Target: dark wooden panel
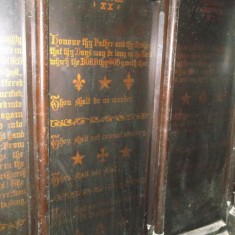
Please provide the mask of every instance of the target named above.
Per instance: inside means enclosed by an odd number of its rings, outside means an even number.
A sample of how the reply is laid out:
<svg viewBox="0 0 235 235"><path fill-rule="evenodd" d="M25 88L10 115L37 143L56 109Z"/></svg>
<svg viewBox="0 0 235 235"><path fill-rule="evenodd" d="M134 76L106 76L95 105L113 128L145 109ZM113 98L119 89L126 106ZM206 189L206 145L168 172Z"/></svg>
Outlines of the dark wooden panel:
<svg viewBox="0 0 235 235"><path fill-rule="evenodd" d="M168 155L169 159L169 168L167 184L166 213L165 229L167 234L175 234L200 227L224 218L227 184L227 164L229 160L229 156L231 129L232 97L234 90L233 83L234 75L234 50L232 36L232 17L233 1L197 0L198 1L182 0L180 3L174 81L172 113L171 117Z"/></svg>
<svg viewBox="0 0 235 235"><path fill-rule="evenodd" d="M3 0L0 4L0 234L20 234L24 235L30 233L29 224L30 224L29 207L30 202L29 177L29 166L28 162L29 158L28 125L27 75L25 21L25 5L24 1Z"/></svg>
<svg viewBox="0 0 235 235"><path fill-rule="evenodd" d="M151 17L150 10L150 2L146 0L130 1L99 1L51 0L49 4L49 41L50 69L49 73L50 111L50 208L51 223L50 230L52 234L101 234L142 234L144 227L144 210L148 141L148 126L150 115L148 105L148 73L150 46Z"/></svg>

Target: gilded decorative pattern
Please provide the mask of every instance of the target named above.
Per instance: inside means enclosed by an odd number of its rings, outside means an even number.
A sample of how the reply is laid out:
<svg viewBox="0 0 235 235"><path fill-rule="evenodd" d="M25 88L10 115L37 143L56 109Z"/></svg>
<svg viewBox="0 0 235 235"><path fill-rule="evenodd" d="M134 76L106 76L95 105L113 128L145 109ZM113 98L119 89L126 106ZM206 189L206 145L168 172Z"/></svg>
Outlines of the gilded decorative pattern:
<svg viewBox="0 0 235 235"><path fill-rule="evenodd" d="M17 229L21 227L25 224L25 220L18 220L13 223L5 224L0 224L0 231L3 231L7 229Z"/></svg>
<svg viewBox="0 0 235 235"><path fill-rule="evenodd" d="M97 117L79 118L72 119L56 120L52 120L51 119L50 124L52 128L59 127L80 126L78 125L91 124L103 123L116 122L114 121L118 122L134 120L144 120L148 118L149 117L149 113L141 113L137 114L133 114L115 115L110 115L102 117Z"/></svg>

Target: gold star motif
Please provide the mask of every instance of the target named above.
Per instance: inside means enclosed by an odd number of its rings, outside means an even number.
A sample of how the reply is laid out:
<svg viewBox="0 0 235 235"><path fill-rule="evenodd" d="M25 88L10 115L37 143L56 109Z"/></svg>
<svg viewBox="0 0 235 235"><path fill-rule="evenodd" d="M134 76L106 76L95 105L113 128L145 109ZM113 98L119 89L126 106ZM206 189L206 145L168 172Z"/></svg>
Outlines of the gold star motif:
<svg viewBox="0 0 235 235"><path fill-rule="evenodd" d="M82 154L81 156L79 152L77 152L76 156L75 156L71 158L73 161L73 165L78 165L82 166L84 157Z"/></svg>
<svg viewBox="0 0 235 235"><path fill-rule="evenodd" d="M123 81L128 91L129 90L130 90L134 83L134 79L132 78L130 73L128 73L127 78L126 77Z"/></svg>
<svg viewBox="0 0 235 235"><path fill-rule="evenodd" d="M181 97L182 103L182 105L190 105L190 100L192 97L188 95L188 93L187 91L184 95L184 96Z"/></svg>
<svg viewBox="0 0 235 235"><path fill-rule="evenodd" d="M100 80L99 81L100 85L101 84L100 90L101 88L101 90L105 88L107 89L111 88L109 86L112 81L112 80L107 79L107 77L105 74L104 79Z"/></svg>
<svg viewBox="0 0 235 235"><path fill-rule="evenodd" d="M129 148L128 149L127 144L124 149L120 150L120 151L122 155L120 156L126 158L130 157L130 152L133 150Z"/></svg>

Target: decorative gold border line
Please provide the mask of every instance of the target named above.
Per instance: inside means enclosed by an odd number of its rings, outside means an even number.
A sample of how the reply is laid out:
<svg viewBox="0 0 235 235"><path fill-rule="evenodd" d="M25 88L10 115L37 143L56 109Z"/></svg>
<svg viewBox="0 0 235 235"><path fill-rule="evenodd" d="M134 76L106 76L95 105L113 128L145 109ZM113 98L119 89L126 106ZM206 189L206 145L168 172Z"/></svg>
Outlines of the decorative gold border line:
<svg viewBox="0 0 235 235"><path fill-rule="evenodd" d="M3 231L7 229L16 229L23 226L24 225L26 221L24 220L18 220L13 223L5 224L0 224L0 231Z"/></svg>
<svg viewBox="0 0 235 235"><path fill-rule="evenodd" d="M117 115L110 115L102 117L97 117L79 118L72 119L54 120L50 120L50 125L52 128L59 127L80 126L78 125L91 124L103 123L118 122L136 120L144 120L148 118L149 117L149 113L138 113L140 114L135 114Z"/></svg>

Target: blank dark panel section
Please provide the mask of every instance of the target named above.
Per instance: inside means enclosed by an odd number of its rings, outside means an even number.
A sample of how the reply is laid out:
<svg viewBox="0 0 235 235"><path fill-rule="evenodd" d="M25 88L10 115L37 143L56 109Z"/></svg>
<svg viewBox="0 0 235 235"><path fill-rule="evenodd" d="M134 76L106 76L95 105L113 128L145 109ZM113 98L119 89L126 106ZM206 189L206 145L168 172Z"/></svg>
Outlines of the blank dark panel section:
<svg viewBox="0 0 235 235"><path fill-rule="evenodd" d="M226 189L227 166L229 159L231 129L232 99L234 92L234 50L232 29L234 10L234 1L197 0L195 1L187 0L180 1L174 80L172 109L169 142L169 168L167 184L166 211L166 219L165 224L166 234L175 234L201 227L224 218L226 210Z"/></svg>

